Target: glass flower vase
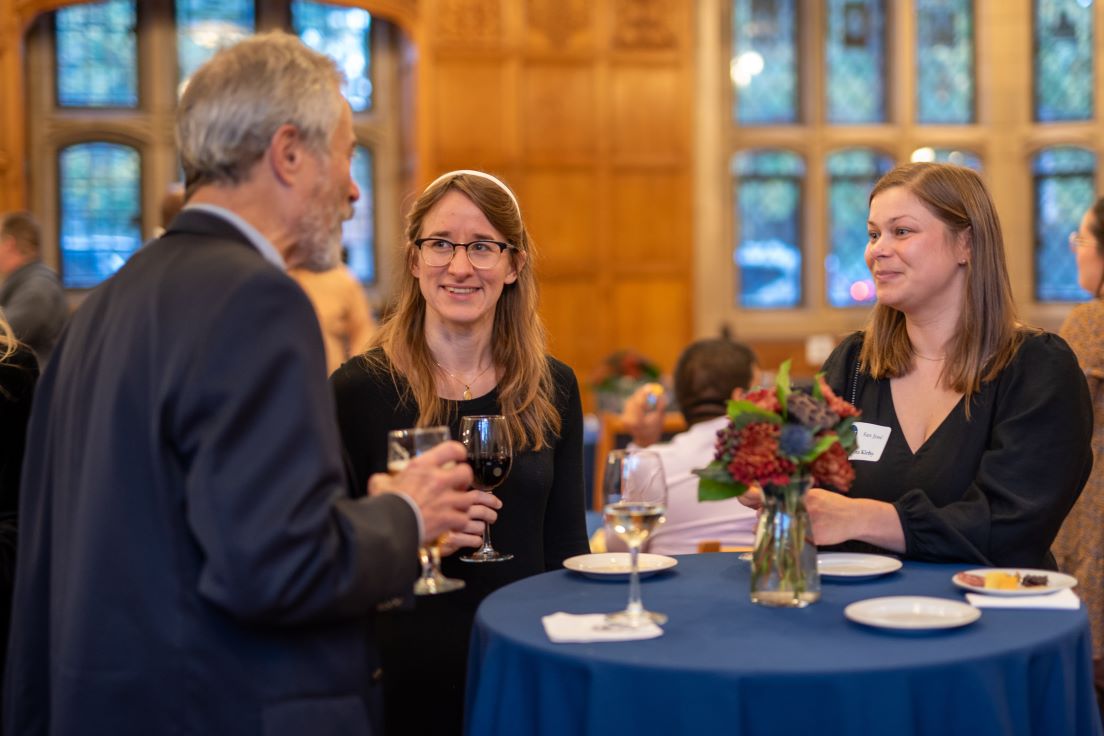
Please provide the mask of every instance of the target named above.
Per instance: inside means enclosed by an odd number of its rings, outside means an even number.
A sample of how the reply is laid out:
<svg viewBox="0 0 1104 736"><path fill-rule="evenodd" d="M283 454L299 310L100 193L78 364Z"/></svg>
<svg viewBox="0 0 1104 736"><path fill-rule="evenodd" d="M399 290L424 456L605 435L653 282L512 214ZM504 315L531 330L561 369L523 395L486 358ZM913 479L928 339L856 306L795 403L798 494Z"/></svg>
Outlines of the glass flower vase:
<svg viewBox="0 0 1104 736"><path fill-rule="evenodd" d="M769 484L763 487L764 502L760 515L751 565L751 600L761 605L780 607L804 607L820 598L820 587L816 548L811 539L811 524L804 502L804 497L812 482L810 477L794 477L785 485Z"/></svg>

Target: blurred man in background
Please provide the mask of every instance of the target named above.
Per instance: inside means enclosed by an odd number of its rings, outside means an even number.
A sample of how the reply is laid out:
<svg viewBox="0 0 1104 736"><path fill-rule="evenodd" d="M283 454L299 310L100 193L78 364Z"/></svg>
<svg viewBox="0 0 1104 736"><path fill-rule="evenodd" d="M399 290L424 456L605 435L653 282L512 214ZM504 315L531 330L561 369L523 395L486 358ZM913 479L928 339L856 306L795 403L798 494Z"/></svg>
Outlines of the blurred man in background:
<svg viewBox="0 0 1104 736"><path fill-rule="evenodd" d="M55 272L41 261L41 233L39 225L29 212L11 212L0 218L0 276L4 279L0 289L0 310L10 325L16 338L33 350L41 368L45 366L69 315L65 294Z"/></svg>

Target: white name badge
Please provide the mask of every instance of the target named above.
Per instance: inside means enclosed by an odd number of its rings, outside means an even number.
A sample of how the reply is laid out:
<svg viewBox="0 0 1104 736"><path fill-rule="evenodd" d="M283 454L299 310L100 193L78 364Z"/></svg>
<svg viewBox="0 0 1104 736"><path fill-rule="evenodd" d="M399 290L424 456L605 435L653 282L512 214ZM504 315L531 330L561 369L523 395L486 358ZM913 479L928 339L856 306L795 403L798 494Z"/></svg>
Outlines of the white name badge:
<svg viewBox="0 0 1104 736"><path fill-rule="evenodd" d="M848 459L852 461L861 461L876 462L880 460L891 432L892 428L865 422L854 422L853 429L856 434L857 443L855 448Z"/></svg>

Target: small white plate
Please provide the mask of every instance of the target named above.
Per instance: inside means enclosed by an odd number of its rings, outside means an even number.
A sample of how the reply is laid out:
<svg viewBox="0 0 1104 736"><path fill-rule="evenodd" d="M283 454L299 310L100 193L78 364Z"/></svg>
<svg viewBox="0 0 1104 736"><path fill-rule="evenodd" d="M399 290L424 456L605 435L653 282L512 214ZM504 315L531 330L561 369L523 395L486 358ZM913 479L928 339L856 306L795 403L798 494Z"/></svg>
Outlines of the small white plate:
<svg viewBox="0 0 1104 736"><path fill-rule="evenodd" d="M836 577L854 579L860 579L871 578L891 573L901 568L903 563L898 559L886 556L860 553L820 553L817 558L819 574L823 577Z"/></svg>
<svg viewBox="0 0 1104 736"><path fill-rule="evenodd" d="M999 589L973 585L960 580L957 574L952 577L952 582L960 588L981 594L1001 596L1025 596L1050 594L1069 588L1075 587L1079 583L1075 577L1065 574L1049 570L1018 568L980 568L963 571L964 573L983 577L987 573L997 572L1001 573L1027 575L1042 575L1047 577L1048 584L1043 586L1022 587L1014 589Z"/></svg>
<svg viewBox="0 0 1104 736"><path fill-rule="evenodd" d="M628 579L630 572L630 560L628 552L612 552L580 555L568 558L563 563L565 568L598 579ZM670 556L646 553L639 553L638 565L640 577L645 577L676 566L678 561Z"/></svg>
<svg viewBox="0 0 1104 736"><path fill-rule="evenodd" d="M963 602L942 598L915 596L891 596L858 601L845 607L844 613L847 618L858 623L874 627L905 630L923 630L962 627L975 621L982 615L980 610Z"/></svg>

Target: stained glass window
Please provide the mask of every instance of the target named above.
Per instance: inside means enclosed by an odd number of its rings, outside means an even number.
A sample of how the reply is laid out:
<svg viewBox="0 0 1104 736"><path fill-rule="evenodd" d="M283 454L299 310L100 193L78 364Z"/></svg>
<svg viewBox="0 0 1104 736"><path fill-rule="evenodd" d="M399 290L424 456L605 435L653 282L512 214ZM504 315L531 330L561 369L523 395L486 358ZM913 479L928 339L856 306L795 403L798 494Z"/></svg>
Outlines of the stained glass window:
<svg viewBox="0 0 1104 736"><path fill-rule="evenodd" d="M884 122L886 115L884 70L885 66L885 0L828 0L827 35L825 42L825 54L827 65L827 120L832 123L869 123Z"/></svg>
<svg viewBox="0 0 1104 736"><path fill-rule="evenodd" d="M90 288L116 272L141 243L140 218L140 157L138 151L128 146L99 142L71 145L60 152L60 227L61 273L63 284L71 288Z"/></svg>
<svg viewBox="0 0 1104 736"><path fill-rule="evenodd" d="M1093 0L1035 0L1034 11L1035 56L1034 61L1035 116L1038 121L1092 120L1094 107L1093 40Z"/></svg>
<svg viewBox="0 0 1104 736"><path fill-rule="evenodd" d="M179 79L182 84L206 61L219 49L252 34L255 27L254 0L175 0L177 44Z"/></svg>
<svg viewBox="0 0 1104 736"><path fill-rule="evenodd" d="M957 149L933 147L922 147L913 151L909 160L915 162L930 162L947 163L970 168L978 172L982 172L982 163L980 157L973 152Z"/></svg>
<svg viewBox="0 0 1104 736"><path fill-rule="evenodd" d="M1053 147L1039 152L1033 159L1035 222L1035 294L1038 301L1078 301L1090 296L1078 286L1075 259L1068 246L1068 234L1078 229L1083 213L1094 203L1096 158L1094 153L1086 149L1071 147Z"/></svg>
<svg viewBox="0 0 1104 736"><path fill-rule="evenodd" d="M347 250L349 267L362 282L368 283L376 281L375 248L375 214L373 160L372 153L368 148L357 146L352 163L352 171L353 177L360 191L360 197L355 206L354 217L345 223L343 231L343 243Z"/></svg>
<svg viewBox="0 0 1104 736"><path fill-rule="evenodd" d="M802 298L802 254L800 248L800 215L805 166L801 156L787 151L762 149L740 152L733 157L732 172L735 179L735 201L736 241L734 260L739 274L737 291L739 304L744 307L759 308L784 308L800 305Z"/></svg>
<svg viewBox="0 0 1104 736"><path fill-rule="evenodd" d="M67 107L134 107L138 104L136 50L136 8L134 0L110 0L101 3L76 5L58 10L56 16L57 99L59 105Z"/></svg>
<svg viewBox="0 0 1104 736"><path fill-rule="evenodd" d="M366 10L296 0L291 3L292 21L294 29L306 45L335 59L346 77L343 91L353 110L358 112L372 109L372 85L370 73L370 38L371 16Z"/></svg>
<svg viewBox="0 0 1104 736"><path fill-rule="evenodd" d="M797 122L798 118L798 59L797 44L798 14L795 0L733 0L733 52L730 64L730 75L735 90L734 117L741 124L755 125Z"/></svg>
<svg viewBox="0 0 1104 736"><path fill-rule="evenodd" d="M828 218L830 251L826 258L826 282L829 305L836 307L844 307L868 304L875 298L874 286L864 260L864 255L867 242L868 201L870 192L877 180L893 167L893 158L870 149L856 148L834 152L827 157L826 166L829 179L828 204Z"/></svg>
<svg viewBox="0 0 1104 736"><path fill-rule="evenodd" d="M917 121L921 123L940 124L962 124L975 122L975 81L974 10L972 0L916 0L917 34L916 67L917 73Z"/></svg>

